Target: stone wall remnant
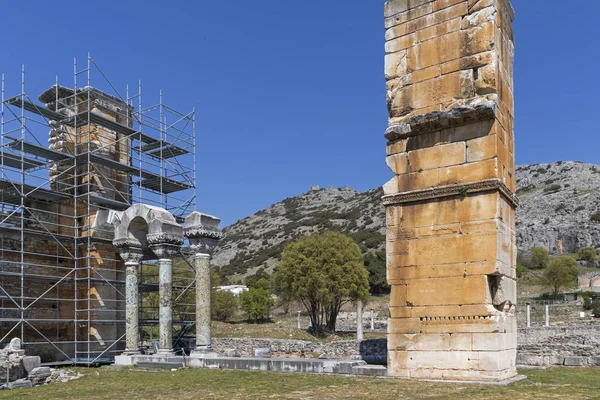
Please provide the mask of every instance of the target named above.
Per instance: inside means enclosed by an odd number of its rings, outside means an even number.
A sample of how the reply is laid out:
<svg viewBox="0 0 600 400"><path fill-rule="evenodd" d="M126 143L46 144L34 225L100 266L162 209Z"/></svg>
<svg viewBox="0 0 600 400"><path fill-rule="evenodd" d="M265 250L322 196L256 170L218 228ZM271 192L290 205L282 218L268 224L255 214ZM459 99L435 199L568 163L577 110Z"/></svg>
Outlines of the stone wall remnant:
<svg viewBox="0 0 600 400"><path fill-rule="evenodd" d="M392 288L388 334L388 367L390 376L422 379L477 381L501 381L515 377L516 342L517 336L515 312L516 301L515 180L513 125L513 8L508 0L391 0L385 4L385 70L389 124L384 136L388 139L386 163L395 175L383 188L386 211L387 279Z"/></svg>

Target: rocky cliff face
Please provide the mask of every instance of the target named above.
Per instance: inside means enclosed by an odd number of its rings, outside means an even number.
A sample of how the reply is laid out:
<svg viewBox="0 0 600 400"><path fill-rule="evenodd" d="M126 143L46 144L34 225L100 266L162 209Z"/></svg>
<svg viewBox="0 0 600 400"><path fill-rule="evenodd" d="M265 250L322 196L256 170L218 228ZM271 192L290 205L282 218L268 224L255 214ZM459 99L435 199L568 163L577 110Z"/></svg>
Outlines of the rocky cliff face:
<svg viewBox="0 0 600 400"><path fill-rule="evenodd" d="M213 263L221 268L221 274L226 276L251 274L260 268L270 271L280 256L287 242L309 233L336 230L349 234L356 240L364 251L384 250L385 242L385 213L381 202L382 192L380 188L360 193L348 187L339 189L334 188L316 189L275 204L224 229L225 236L216 250ZM575 251L582 246L600 247L600 223L592 221L592 215L600 210L600 166L576 162L557 162L549 164L526 165L517 167L517 182L520 206L517 212L517 242L519 250L526 250L536 246L542 246L554 253Z"/></svg>
<svg viewBox="0 0 600 400"><path fill-rule="evenodd" d="M600 223L592 221L592 215L600 210L600 166L591 164L575 162L555 162L557 163L518 166L517 171L518 194L520 201L520 206L517 212L517 242L520 250L526 250L536 246L543 246L553 253L574 252L581 247L590 246L600 248Z"/></svg>

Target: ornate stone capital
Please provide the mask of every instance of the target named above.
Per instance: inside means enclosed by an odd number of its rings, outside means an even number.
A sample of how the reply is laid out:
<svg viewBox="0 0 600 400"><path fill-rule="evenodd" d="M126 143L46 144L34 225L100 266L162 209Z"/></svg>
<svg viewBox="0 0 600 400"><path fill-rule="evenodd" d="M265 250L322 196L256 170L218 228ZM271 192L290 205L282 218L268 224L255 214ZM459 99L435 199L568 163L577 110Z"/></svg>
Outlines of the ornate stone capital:
<svg viewBox="0 0 600 400"><path fill-rule="evenodd" d="M220 229L220 219L213 216L197 212L194 212L187 217L186 217L183 229L185 235L189 240L190 246L195 252L200 253L212 254L212 252L223 235Z"/></svg>
<svg viewBox="0 0 600 400"><path fill-rule="evenodd" d="M122 259L127 263L139 263L142 259L144 255L144 250L141 248L134 245L138 242L127 239L118 239L113 241L113 245L116 247L119 254Z"/></svg>
<svg viewBox="0 0 600 400"><path fill-rule="evenodd" d="M155 255L158 259L171 259L176 256L179 252L180 248L180 244L162 243L155 244L151 244L150 247L151 250Z"/></svg>

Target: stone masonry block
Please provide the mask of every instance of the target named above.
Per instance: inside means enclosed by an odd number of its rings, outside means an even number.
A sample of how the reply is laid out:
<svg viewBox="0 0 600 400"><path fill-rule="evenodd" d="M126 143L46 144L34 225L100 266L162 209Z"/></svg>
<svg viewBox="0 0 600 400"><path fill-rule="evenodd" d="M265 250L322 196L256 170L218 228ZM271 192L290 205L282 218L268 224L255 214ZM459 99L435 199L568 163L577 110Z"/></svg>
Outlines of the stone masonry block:
<svg viewBox="0 0 600 400"><path fill-rule="evenodd" d="M500 178L497 159L489 159L491 160L486 160L462 165L440 168L439 181L441 185L464 184L481 180Z"/></svg>
<svg viewBox="0 0 600 400"><path fill-rule="evenodd" d="M499 210L499 195L496 193L483 193L472 196L468 196L460 199L456 198L439 199L435 201L405 205L402 209L402 226L407 228L429 226L436 224L444 225L464 222L485 220L497 218Z"/></svg>
<svg viewBox="0 0 600 400"><path fill-rule="evenodd" d="M464 277L437 279L414 279L407 287L406 303L417 306L446 305L476 304L481 303L485 303L487 298L487 283L484 276L470 276Z"/></svg>
<svg viewBox="0 0 600 400"><path fill-rule="evenodd" d="M440 167L444 167L466 163L466 143L462 142L463 143L455 143L412 151L408 153L409 167L411 172L416 172Z"/></svg>

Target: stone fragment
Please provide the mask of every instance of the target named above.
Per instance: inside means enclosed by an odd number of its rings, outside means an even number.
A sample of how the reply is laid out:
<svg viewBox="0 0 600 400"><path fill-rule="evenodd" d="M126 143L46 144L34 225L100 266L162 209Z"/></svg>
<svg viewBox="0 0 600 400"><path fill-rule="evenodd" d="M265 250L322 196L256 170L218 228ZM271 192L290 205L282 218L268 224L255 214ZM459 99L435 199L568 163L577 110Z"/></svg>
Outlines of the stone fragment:
<svg viewBox="0 0 600 400"><path fill-rule="evenodd" d="M27 357L23 357L22 362L24 368L27 373L30 374L33 370L41 366L41 361L39 356L25 356Z"/></svg>
<svg viewBox="0 0 600 400"><path fill-rule="evenodd" d="M20 379L13 382L10 382L7 387L8 389L12 389L29 388L33 386L33 384L30 380L24 379Z"/></svg>
<svg viewBox="0 0 600 400"><path fill-rule="evenodd" d="M28 375L28 379L32 381L34 385L45 383L47 379L51 376L51 369L48 367L37 367L32 370Z"/></svg>
<svg viewBox="0 0 600 400"><path fill-rule="evenodd" d="M223 354L226 357L241 357L241 356L240 352L236 349L227 349L229 350L225 350Z"/></svg>
<svg viewBox="0 0 600 400"><path fill-rule="evenodd" d="M268 348L257 348L256 350L255 348L255 353L254 355L255 357L268 358L270 357L270 349Z"/></svg>

